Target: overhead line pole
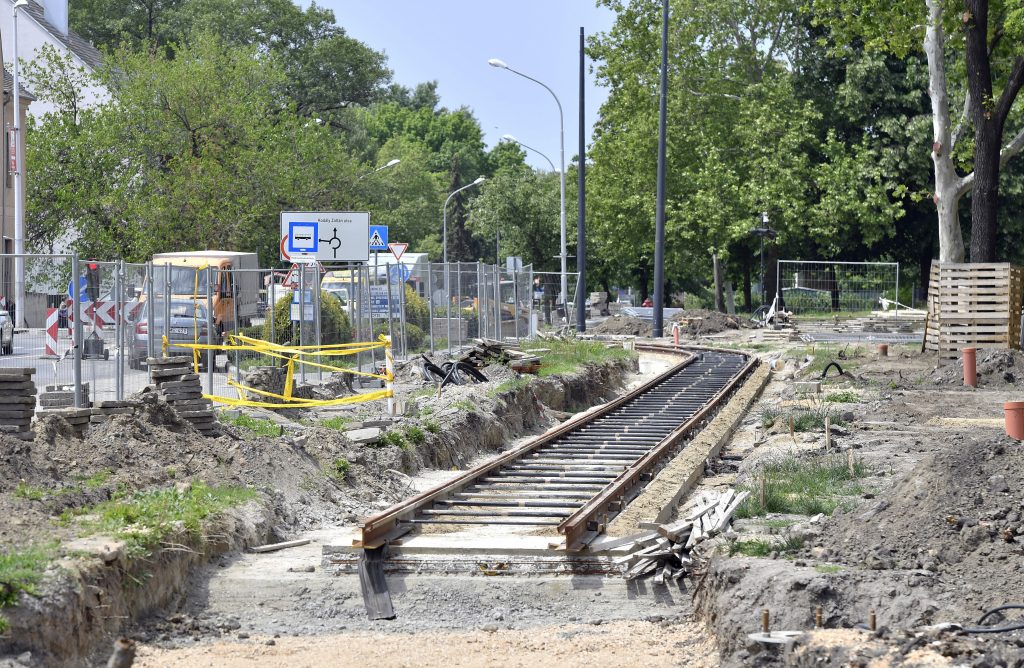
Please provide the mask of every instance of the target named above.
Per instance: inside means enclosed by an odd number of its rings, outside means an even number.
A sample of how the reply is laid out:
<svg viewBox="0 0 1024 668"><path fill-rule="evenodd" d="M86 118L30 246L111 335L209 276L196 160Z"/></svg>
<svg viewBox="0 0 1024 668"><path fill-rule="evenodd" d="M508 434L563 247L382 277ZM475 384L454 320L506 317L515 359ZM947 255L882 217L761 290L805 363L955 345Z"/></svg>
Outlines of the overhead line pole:
<svg viewBox="0 0 1024 668"><path fill-rule="evenodd" d="M577 267L578 275L577 279L576 312L576 330L581 333L586 331L586 255L585 232L585 172L586 150L585 115L585 55L584 28L580 26L579 43L579 126L578 197L577 246Z"/></svg>
<svg viewBox="0 0 1024 668"><path fill-rule="evenodd" d="M665 219L666 120L667 114L668 21L669 15L669 0L663 0L659 116L658 165L657 174L656 217L654 272L653 329L652 336L656 338L663 336Z"/></svg>

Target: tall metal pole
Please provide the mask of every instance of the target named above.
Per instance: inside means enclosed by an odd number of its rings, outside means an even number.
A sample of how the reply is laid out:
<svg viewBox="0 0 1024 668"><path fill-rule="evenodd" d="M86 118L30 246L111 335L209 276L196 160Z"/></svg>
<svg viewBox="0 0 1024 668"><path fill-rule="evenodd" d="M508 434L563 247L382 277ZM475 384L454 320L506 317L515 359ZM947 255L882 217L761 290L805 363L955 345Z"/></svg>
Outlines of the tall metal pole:
<svg viewBox="0 0 1024 668"><path fill-rule="evenodd" d="M73 365L74 395L74 404L76 408L83 408L82 375L83 327L82 325L80 269L77 253L72 258L72 295L73 339L72 343L74 352ZM154 334L150 333L148 338L151 339ZM153 332L152 325L149 332ZM149 320L152 322L152 315Z"/></svg>
<svg viewBox="0 0 1024 668"><path fill-rule="evenodd" d="M26 300L24 258L24 240L25 236L23 204L24 190L23 174L24 170L21 130L20 101L20 73L18 51L18 16L20 8L29 3L20 1L14 4L13 13L13 33L12 37L13 55L13 126L15 142L15 156L14 185L15 260L16 303L15 308L16 324L20 329L25 327Z"/></svg>
<svg viewBox="0 0 1024 668"><path fill-rule="evenodd" d="M585 164L586 160L585 103L585 73L584 28L580 26L579 45L579 96L578 199L577 242L577 263L578 279L576 319L576 328L578 332L586 332L586 255L585 232Z"/></svg>
<svg viewBox="0 0 1024 668"><path fill-rule="evenodd" d="M560 126L560 232L561 296L563 308L567 315L568 309L565 302L568 298L567 289L567 253L566 249L567 243L566 218L565 190L566 186L565 175L564 116L562 106L559 99L553 90L542 82L512 68L499 59L491 59L487 63L492 66L507 70L531 81L545 88L555 100L559 112Z"/></svg>
<svg viewBox="0 0 1024 668"><path fill-rule="evenodd" d="M654 273L653 328L652 336L657 338L663 336L664 277L665 211L666 129L667 105L667 88L669 0L663 0L659 116L656 219Z"/></svg>
<svg viewBox="0 0 1024 668"><path fill-rule="evenodd" d="M444 288L446 303L446 313L448 344L448 351L451 355L451 335L452 337L451 324L450 273L448 265L447 222L447 207L452 198L460 192L483 182L485 178L481 176L471 183L461 187L452 192L446 199L442 209L443 225L442 234L443 256L443 260L445 267L445 277Z"/></svg>

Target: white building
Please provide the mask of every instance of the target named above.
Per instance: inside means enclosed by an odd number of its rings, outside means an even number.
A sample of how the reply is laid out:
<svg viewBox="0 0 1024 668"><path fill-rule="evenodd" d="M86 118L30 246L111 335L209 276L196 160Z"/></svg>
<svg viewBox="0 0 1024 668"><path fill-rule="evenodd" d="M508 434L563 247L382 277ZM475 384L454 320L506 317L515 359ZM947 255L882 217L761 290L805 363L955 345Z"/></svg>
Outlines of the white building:
<svg viewBox="0 0 1024 668"><path fill-rule="evenodd" d="M90 72L94 72L102 65L102 55L96 48L80 36L69 29L68 0L29 0L29 5L19 10L18 27L18 58L25 62L34 60L43 44L50 44L60 52L71 55L75 62ZM13 9L14 0L0 0L0 37L5 51L4 55L8 64L14 60ZM106 99L108 93L100 87L93 87L83 92L83 106L90 106ZM37 99L32 105L31 114L37 117L55 109L51 103Z"/></svg>

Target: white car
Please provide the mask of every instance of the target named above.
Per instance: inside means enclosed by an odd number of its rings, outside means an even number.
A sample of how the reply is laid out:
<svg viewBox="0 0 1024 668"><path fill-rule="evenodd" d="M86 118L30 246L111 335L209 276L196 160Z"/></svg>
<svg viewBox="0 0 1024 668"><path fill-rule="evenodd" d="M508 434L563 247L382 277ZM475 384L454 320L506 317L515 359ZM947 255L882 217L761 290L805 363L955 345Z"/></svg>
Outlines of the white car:
<svg viewBox="0 0 1024 668"><path fill-rule="evenodd" d="M13 320L10 315L6 310L0 310L0 355L11 355L13 351L14 325Z"/></svg>

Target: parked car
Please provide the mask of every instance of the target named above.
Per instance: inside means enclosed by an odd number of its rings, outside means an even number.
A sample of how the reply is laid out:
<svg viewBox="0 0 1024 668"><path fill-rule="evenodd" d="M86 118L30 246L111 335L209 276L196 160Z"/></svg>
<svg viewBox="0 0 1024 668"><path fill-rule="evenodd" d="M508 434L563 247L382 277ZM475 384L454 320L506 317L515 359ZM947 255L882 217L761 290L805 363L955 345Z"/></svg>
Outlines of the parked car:
<svg viewBox="0 0 1024 668"><path fill-rule="evenodd" d="M13 319L6 310L0 310L0 355L9 355L13 354L13 349L14 327Z"/></svg>
<svg viewBox="0 0 1024 668"><path fill-rule="evenodd" d="M162 338L165 334L164 321L165 308L162 299L157 299L153 302L144 302L132 329L132 339L129 354L129 367L135 369L141 369L148 355L148 343L151 333L154 338L154 352L159 356L162 345ZM165 333L170 345L196 342L207 343L208 319L207 310L204 304L183 300L171 300L170 305L170 321ZM201 367L205 369L205 357L211 353L208 350L206 355L200 355ZM188 349L176 349L175 354L188 354ZM154 316L150 319L150 306L153 306Z"/></svg>

